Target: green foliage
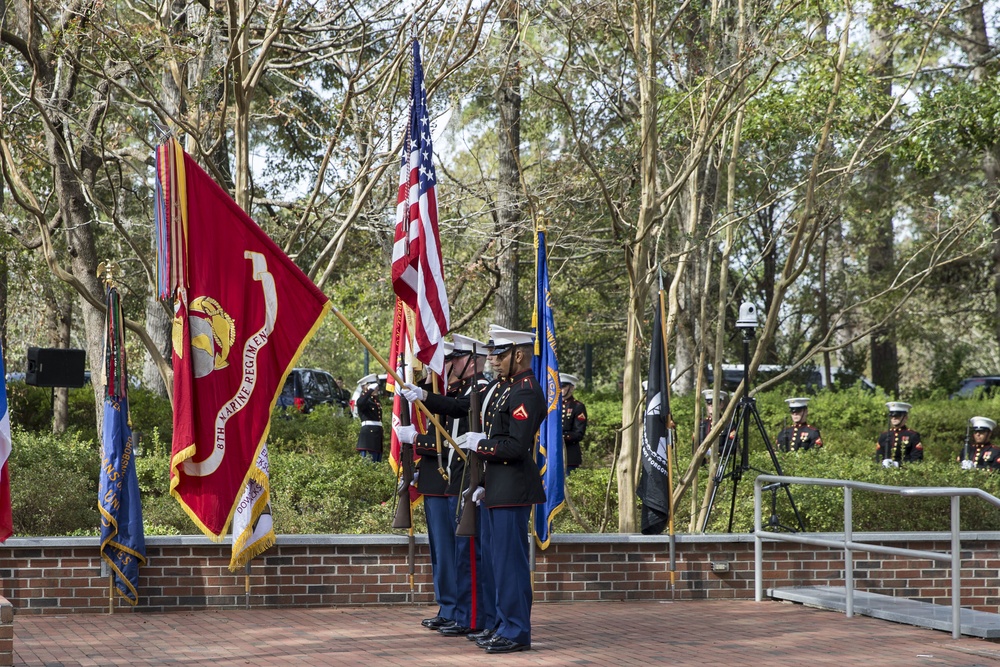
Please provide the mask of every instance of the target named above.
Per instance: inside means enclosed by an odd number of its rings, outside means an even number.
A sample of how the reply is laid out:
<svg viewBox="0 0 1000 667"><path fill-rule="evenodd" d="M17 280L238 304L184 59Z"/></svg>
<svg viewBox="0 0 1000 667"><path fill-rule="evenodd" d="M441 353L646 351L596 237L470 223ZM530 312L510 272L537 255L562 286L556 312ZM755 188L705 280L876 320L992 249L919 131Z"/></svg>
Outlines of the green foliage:
<svg viewBox="0 0 1000 667"><path fill-rule="evenodd" d="M790 476L849 480L893 486L918 486L980 488L1000 498L1000 477L985 471L963 471L953 463L927 462L907 465L899 469L886 469L874 462L849 455L820 451L778 454L784 474ZM948 498L919 498L856 491L853 495L853 530L858 531L939 531L948 529L949 503ZM843 492L840 487L791 486L792 495L807 530L811 532L839 532L843 530ZM962 530L1000 530L1000 511L977 499L962 500ZM753 480L757 473L750 471L739 484L733 528L733 532L749 532L753 525ZM728 503L732 487L728 481L722 488L711 518L709 532L724 531L729 518ZM794 527L795 521L785 491L777 490L775 506L780 524ZM765 453L753 452L750 464L759 470L774 470ZM766 525L771 512L771 493L765 493L762 519Z"/></svg>
<svg viewBox="0 0 1000 667"><path fill-rule="evenodd" d="M275 452L271 454L271 491L276 531L280 533L326 533L330 532L353 533L388 532L395 511L394 494L396 479L387 463L374 464L355 454L346 456L336 453L324 455Z"/></svg>
<svg viewBox="0 0 1000 667"><path fill-rule="evenodd" d="M132 388L128 393L131 422L134 433L145 443L156 432L160 444L166 443L166 448L161 450L158 445L157 450L166 453L169 449L169 444L172 440L173 414L169 399L144 389Z"/></svg>
<svg viewBox="0 0 1000 667"><path fill-rule="evenodd" d="M309 452L315 450L336 450L345 453L354 453L361 422L350 418L338 415L331 405L319 405L310 414L303 414L293 409L289 410L276 409L272 416L269 438L272 450Z"/></svg>
<svg viewBox="0 0 1000 667"><path fill-rule="evenodd" d="M590 394L583 392L576 395L586 406L588 420L586 436L582 444L584 466L590 467L610 465L621 426L621 397L603 393Z"/></svg>
<svg viewBox="0 0 1000 667"><path fill-rule="evenodd" d="M40 387L30 386L21 381L7 383L7 397L11 423L27 431L39 431L51 429L51 394L49 389Z"/></svg>
<svg viewBox="0 0 1000 667"><path fill-rule="evenodd" d="M566 487L570 500L587 525L595 532L601 532L601 528L616 530L618 523L618 496L617 481L611 467L579 468L566 478ZM576 533L585 532L584 528L575 518L568 507L563 509L554 522L554 533Z"/></svg>
<svg viewBox="0 0 1000 667"><path fill-rule="evenodd" d="M390 532L395 506L395 477L387 463L373 464L360 458L355 450L359 422L337 415L326 405L309 414L275 412L270 435L272 501L276 531L287 534ZM816 394L810 404L810 421L820 426L826 446L817 452L777 453L785 474L911 486L977 486L1000 497L1000 476L978 471L962 472L954 462L964 438L966 420L975 415L1000 415L1000 396L981 399L915 401L909 424L923 435L926 462L894 470L883 469L873 458L875 438L885 427L885 395L854 388ZM18 535L94 535L97 530L98 445L81 435L82 428L57 437L49 434L47 420L38 433L16 428L11 465L15 526ZM621 419L621 399L610 393L581 393L590 417L583 466L567 478L569 499L592 530L617 530L618 494L612 456ZM147 392L133 393L132 422L143 425L142 453L135 459L143 506L147 535L189 534L196 529L169 491L169 404ZM943 530L947 516L947 501L857 493L854 499L854 530ZM793 487L793 496L809 531L839 531L842 520L842 492L834 488ZM678 425L678 476L690 463L695 396L674 396L670 407ZM793 390L781 388L757 395L757 403L770 439L787 423L787 407L783 400ZM963 501L963 530L1000 530L1000 515L976 499ZM744 533L752 527L752 470L739 483L733 530ZM719 490L708 531L725 531L728 522L731 483ZM754 428L751 434L751 463L757 470L775 470ZM581 532L585 530L567 507L555 518L556 533ZM680 533L688 528L690 496L679 502L674 524ZM775 502L782 525L794 525L786 497L780 491ZM45 398L45 390L18 393L19 407ZM79 410L91 410L89 390L78 390L75 404ZM699 500L709 479L702 468L698 486ZM414 516L417 531L425 528L419 506ZM770 496L765 502L765 517L770 515Z"/></svg>
<svg viewBox="0 0 1000 667"><path fill-rule="evenodd" d="M64 535L78 529L96 529L100 521L97 505L99 454L92 441L81 440L74 434L59 436L43 433L29 433L16 426L12 431L12 450L9 460L11 484L11 497L15 534L20 536L39 535Z"/></svg>

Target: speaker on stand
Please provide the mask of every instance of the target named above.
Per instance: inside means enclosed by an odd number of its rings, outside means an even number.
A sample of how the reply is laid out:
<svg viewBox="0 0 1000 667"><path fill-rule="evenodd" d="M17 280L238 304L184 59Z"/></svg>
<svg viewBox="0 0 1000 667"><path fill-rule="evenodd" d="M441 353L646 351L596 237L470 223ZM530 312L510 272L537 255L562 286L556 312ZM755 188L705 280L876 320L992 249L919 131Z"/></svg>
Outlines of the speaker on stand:
<svg viewBox="0 0 1000 667"><path fill-rule="evenodd" d="M86 377L85 368L86 355L83 349L47 348L29 347L27 353L27 365L25 379L26 384L34 386L51 387L50 408L50 422L54 417L54 392L56 387L80 388L84 386Z"/></svg>

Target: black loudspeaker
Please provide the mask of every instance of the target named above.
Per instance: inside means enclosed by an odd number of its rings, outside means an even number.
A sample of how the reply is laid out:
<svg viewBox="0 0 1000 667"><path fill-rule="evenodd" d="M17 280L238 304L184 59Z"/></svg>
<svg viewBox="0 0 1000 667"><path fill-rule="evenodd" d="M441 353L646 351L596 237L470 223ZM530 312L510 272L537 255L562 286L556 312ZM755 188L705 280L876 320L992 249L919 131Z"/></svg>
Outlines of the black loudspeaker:
<svg viewBox="0 0 1000 667"><path fill-rule="evenodd" d="M27 354L27 369L25 381L29 385L47 387L83 387L85 382L85 350L78 349L45 348L29 347Z"/></svg>

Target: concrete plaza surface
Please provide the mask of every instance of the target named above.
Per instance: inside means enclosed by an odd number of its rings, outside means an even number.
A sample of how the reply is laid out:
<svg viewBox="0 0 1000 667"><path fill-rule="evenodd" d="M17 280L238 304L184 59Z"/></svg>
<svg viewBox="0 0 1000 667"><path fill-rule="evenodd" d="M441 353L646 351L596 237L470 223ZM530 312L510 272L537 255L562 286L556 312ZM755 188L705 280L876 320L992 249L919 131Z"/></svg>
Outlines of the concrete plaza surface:
<svg viewBox="0 0 1000 667"><path fill-rule="evenodd" d="M418 622L435 610L425 606L303 608L183 612L50 615L16 615L14 639L14 665L61 667L124 665L198 665L224 667L241 665L407 667L424 665L472 667L477 664L566 666L571 665L718 665L735 666L862 665L866 667L942 665L953 666L1000 665L1000 645L972 637L953 640L949 633L861 617L850 619L839 613L774 601L688 601L680 602L588 602L536 604L533 610L533 650L509 655L487 655L463 637L448 638L422 628Z"/></svg>

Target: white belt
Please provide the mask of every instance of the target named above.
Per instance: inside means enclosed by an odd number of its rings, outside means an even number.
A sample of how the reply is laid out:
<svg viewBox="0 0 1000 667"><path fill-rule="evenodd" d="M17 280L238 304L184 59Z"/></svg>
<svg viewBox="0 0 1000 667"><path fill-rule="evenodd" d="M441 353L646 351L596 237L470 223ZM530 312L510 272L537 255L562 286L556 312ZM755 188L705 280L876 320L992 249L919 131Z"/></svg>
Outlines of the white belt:
<svg viewBox="0 0 1000 667"><path fill-rule="evenodd" d="M382 427L382 422L378 421L362 421L361 424L362 427L368 426L375 427Z"/></svg>

